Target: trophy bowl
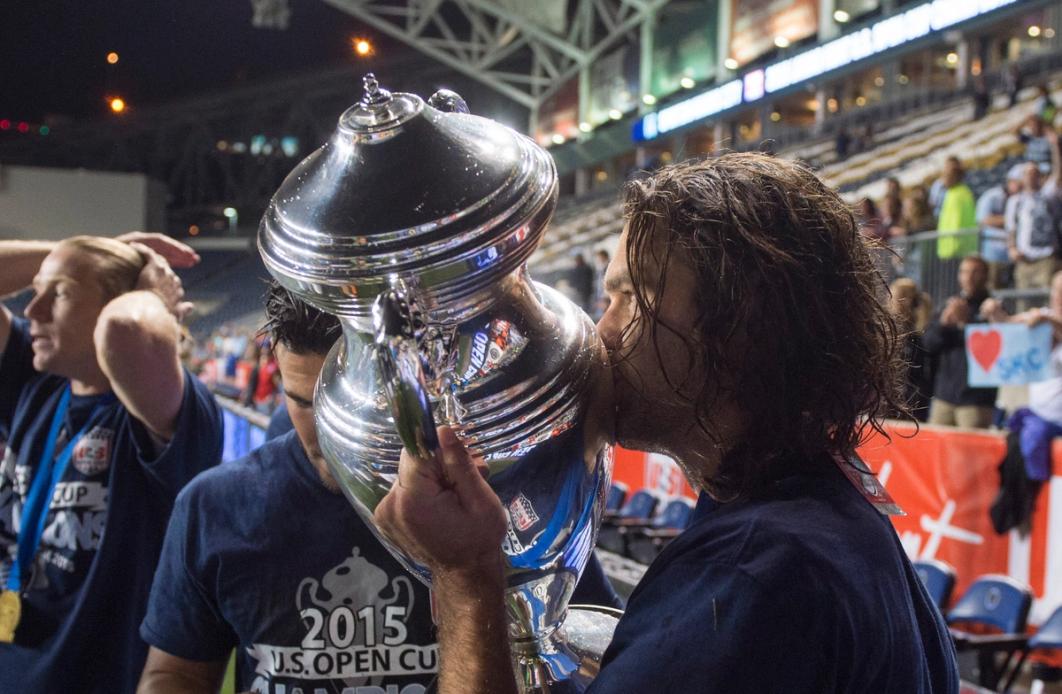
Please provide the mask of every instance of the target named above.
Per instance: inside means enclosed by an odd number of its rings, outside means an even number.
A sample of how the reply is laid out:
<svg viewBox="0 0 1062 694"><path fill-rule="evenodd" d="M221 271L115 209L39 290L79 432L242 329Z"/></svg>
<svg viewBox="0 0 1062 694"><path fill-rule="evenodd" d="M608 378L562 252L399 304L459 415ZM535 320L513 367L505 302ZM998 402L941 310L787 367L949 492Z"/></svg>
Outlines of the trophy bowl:
<svg viewBox="0 0 1062 694"><path fill-rule="evenodd" d="M449 424L471 452L482 457L489 469L488 482L505 507L509 522L505 542L508 628L517 681L522 691L582 692L595 674L617 620L613 610L569 607L568 601L594 547L612 470L613 409L612 382L606 353L590 318L561 294L531 280L525 267L557 205L557 176L551 157L531 140L495 122L469 114L461 97L444 90L425 102L413 94L387 92L369 74L362 100L346 111L329 141L299 164L279 187L260 225L258 244L266 266L279 282L307 302L339 317L344 333L327 357L314 397L319 442L336 480L363 520L409 571L431 586L431 572L377 532L373 511L395 482L402 446L428 455L433 447L435 422Z"/></svg>

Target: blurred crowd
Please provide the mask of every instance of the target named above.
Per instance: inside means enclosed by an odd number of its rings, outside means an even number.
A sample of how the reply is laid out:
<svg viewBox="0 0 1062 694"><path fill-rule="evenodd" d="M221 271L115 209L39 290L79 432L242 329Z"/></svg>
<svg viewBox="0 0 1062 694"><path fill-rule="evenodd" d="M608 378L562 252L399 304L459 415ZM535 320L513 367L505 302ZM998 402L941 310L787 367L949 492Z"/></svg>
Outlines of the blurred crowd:
<svg viewBox="0 0 1062 694"><path fill-rule="evenodd" d="M275 356L268 336L247 327L227 323L222 325L201 341L192 341L191 347L185 352L185 362L189 369L217 394L232 399L265 415L271 415L282 402L283 392L281 380Z"/></svg>

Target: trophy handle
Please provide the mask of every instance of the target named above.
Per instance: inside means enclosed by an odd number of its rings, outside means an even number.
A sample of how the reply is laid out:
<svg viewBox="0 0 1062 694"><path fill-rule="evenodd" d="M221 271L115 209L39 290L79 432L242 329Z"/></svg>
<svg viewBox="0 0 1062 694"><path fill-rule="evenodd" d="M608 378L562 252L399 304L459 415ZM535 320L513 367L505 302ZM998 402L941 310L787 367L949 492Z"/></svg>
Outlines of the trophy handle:
<svg viewBox="0 0 1062 694"><path fill-rule="evenodd" d="M421 357L416 337L412 301L408 291L400 281L380 295L375 300L372 311L375 342L375 356L395 426L404 447L421 460L432 458L439 445Z"/></svg>

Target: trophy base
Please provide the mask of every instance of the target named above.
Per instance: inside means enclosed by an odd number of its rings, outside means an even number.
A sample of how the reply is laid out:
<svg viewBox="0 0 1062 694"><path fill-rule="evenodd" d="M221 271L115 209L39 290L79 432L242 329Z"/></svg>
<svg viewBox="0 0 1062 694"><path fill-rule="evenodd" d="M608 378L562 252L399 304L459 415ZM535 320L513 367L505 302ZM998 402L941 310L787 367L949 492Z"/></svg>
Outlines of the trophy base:
<svg viewBox="0 0 1062 694"><path fill-rule="evenodd" d="M545 637L535 640L517 641L512 643L512 652L518 689L521 694L577 694L585 691L599 671L603 654L611 640L621 612L610 608L588 605L570 606L564 620L558 628Z"/></svg>

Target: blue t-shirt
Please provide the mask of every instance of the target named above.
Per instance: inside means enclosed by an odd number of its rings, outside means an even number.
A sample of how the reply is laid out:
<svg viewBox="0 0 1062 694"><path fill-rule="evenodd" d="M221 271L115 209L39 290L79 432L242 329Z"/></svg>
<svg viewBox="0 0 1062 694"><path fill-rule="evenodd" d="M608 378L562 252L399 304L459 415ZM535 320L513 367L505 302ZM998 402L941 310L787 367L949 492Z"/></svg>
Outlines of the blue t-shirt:
<svg viewBox="0 0 1062 694"><path fill-rule="evenodd" d="M240 458L200 475L178 496L141 632L144 640L163 651L188 660L218 661L237 648L236 690L287 694L323 692L419 694L432 684L439 664L428 589L408 573L372 534L343 495L326 489L293 431ZM616 606L615 596L596 565L585 574L573 602Z"/></svg>
<svg viewBox="0 0 1062 694"><path fill-rule="evenodd" d="M209 391L185 371L185 391L173 440L159 453L145 429L118 400L107 396L73 396L56 450L60 450L64 439L89 424L52 496L34 566L24 571L22 613L13 644L0 644L0 692L134 692L148 650L137 634L174 498L181 487L201 470L219 462L221 446L220 413ZM51 421L68 379L33 371L27 322L15 321L0 363L0 429L8 432L0 468L0 579L5 586L16 550L19 523L26 496L40 462Z"/></svg>
<svg viewBox="0 0 1062 694"><path fill-rule="evenodd" d="M293 424L287 409L285 401L282 400L280 404L271 415L265 435L265 440L268 441L279 437L293 430Z"/></svg>
<svg viewBox="0 0 1062 694"><path fill-rule="evenodd" d="M590 693L664 692L830 694L957 694L959 681L953 645L943 620L906 557L890 522L873 508L829 460L821 471L787 477L753 500L715 506L700 504L693 525L661 552L632 595Z"/></svg>

